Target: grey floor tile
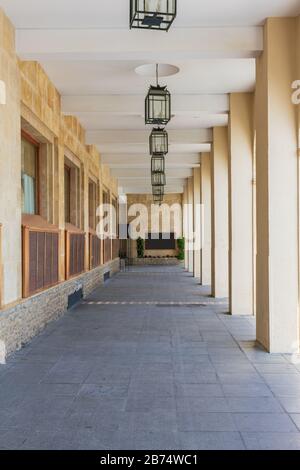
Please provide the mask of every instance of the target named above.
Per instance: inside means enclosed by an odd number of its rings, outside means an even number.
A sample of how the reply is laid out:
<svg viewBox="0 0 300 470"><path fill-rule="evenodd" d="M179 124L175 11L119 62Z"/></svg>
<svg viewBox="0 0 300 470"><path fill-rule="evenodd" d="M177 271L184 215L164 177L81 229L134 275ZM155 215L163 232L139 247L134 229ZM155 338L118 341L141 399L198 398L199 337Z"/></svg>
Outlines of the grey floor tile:
<svg viewBox="0 0 300 470"><path fill-rule="evenodd" d="M205 450L244 450L245 446L241 437L240 433L236 432L179 432L179 438L181 443L180 448L186 450Z"/></svg>
<svg viewBox="0 0 300 470"><path fill-rule="evenodd" d="M128 394L128 385L120 384L113 384L106 383L102 384L83 384L80 388L78 394L81 397L100 399L111 398L127 398Z"/></svg>
<svg viewBox="0 0 300 470"><path fill-rule="evenodd" d="M253 413L239 413L235 414L232 414L237 428L240 432L296 432L297 428L291 419L287 414L271 413L259 413L261 414Z"/></svg>
<svg viewBox="0 0 300 470"><path fill-rule="evenodd" d="M174 397L156 397L149 395L145 396L144 394L140 394L136 393L135 395L129 396L127 401L125 410L128 412L145 412L159 410L176 410L176 402Z"/></svg>
<svg viewBox="0 0 300 470"><path fill-rule="evenodd" d="M177 416L175 410L171 411L161 410L155 410L148 412L127 412L122 416L122 420L119 427L120 430L125 432L126 430L129 434L132 433L136 433L139 431L148 431L165 432L163 433L171 432L175 432L177 429Z"/></svg>
<svg viewBox="0 0 300 470"><path fill-rule="evenodd" d="M295 373L291 374L277 374L261 373L262 376L266 383L270 386L279 386L283 385L295 387L293 386L300 386L300 374Z"/></svg>
<svg viewBox="0 0 300 470"><path fill-rule="evenodd" d="M214 384L218 383L218 381L216 373L212 370L207 371L191 372L187 371L183 367L182 372L175 372L174 375L174 379L175 383L180 384Z"/></svg>
<svg viewBox="0 0 300 470"><path fill-rule="evenodd" d="M227 402L229 406L230 411L234 413L280 413L285 412L280 404L275 398L271 397L227 397Z"/></svg>
<svg viewBox="0 0 300 470"><path fill-rule="evenodd" d="M250 383L246 384L224 384L222 385L224 393L227 397L268 397L272 396L270 389L265 384L255 383Z"/></svg>
<svg viewBox="0 0 300 470"><path fill-rule="evenodd" d="M290 432L283 433L281 432L266 432L262 433L258 432L245 432L241 434L248 450L263 450L267 451L274 450L300 450L300 433Z"/></svg>
<svg viewBox="0 0 300 470"><path fill-rule="evenodd" d="M154 382L150 383L146 381L146 383L142 378L139 380L131 380L129 387L129 396L133 396L136 394L153 397L172 397L175 395L175 391L174 382L172 381Z"/></svg>
<svg viewBox="0 0 300 470"><path fill-rule="evenodd" d="M178 412L177 418L178 422L178 430L186 432L193 432L197 431L202 432L227 432L237 431L237 428L233 418L232 414L228 413L201 413L195 410L192 412Z"/></svg>
<svg viewBox="0 0 300 470"><path fill-rule="evenodd" d="M297 397L279 397L279 400L283 407L287 413L300 413L300 398L299 396Z"/></svg>
<svg viewBox="0 0 300 470"><path fill-rule="evenodd" d="M299 433L300 367L292 363L291 356L269 355L255 344L255 319L248 317L232 317L225 314L228 310L227 302L220 303L208 297L209 291L201 286L180 268L137 268L118 276L89 296L88 300L104 302L109 304L81 304L51 325L28 345L10 358L7 365L0 368L0 449L141 450L162 449L213 450L253 448L288 449L299 448ZM191 302L191 299L210 304L205 307L163 306L164 302ZM114 304L114 302L153 301L158 305ZM181 286L174 291L174 281Z"/></svg>
<svg viewBox="0 0 300 470"><path fill-rule="evenodd" d="M269 386L273 394L277 397L293 397L297 398L300 397L300 384L292 385L294 384L288 384L280 383L276 382L278 383L274 385L271 383Z"/></svg>
<svg viewBox="0 0 300 470"><path fill-rule="evenodd" d="M67 360L61 359L50 371L44 378L43 381L44 383L55 384L81 384L87 377L92 367L92 363L87 361L81 361Z"/></svg>
<svg viewBox="0 0 300 470"><path fill-rule="evenodd" d="M255 368L261 373L268 374L294 374L299 375L300 379L300 375L295 366L291 364L289 364L285 362L285 363L278 364L272 363L254 363Z"/></svg>
<svg viewBox="0 0 300 470"><path fill-rule="evenodd" d="M176 385L176 393L175 391L177 397L223 397L224 393L221 386L218 384L190 384L186 383L180 384L180 383Z"/></svg>
<svg viewBox="0 0 300 470"><path fill-rule="evenodd" d="M25 443L28 436L28 429L24 430L24 429L7 428L9 429L2 429L0 435L0 449L9 450L19 450L23 445Z"/></svg>
<svg viewBox="0 0 300 470"><path fill-rule="evenodd" d="M292 414L290 415L292 419L298 428L300 432L300 413L298 414Z"/></svg>
<svg viewBox="0 0 300 470"><path fill-rule="evenodd" d="M179 449L179 438L177 432L148 431L148 430L139 431L136 433L130 435L127 433L120 430L116 435L113 445L113 448L117 450L170 450Z"/></svg>
<svg viewBox="0 0 300 470"><path fill-rule="evenodd" d="M176 397L177 410L181 412L191 412L194 410L201 412L216 412L225 413L230 411L226 398L222 397L212 397L214 396L207 397Z"/></svg>
<svg viewBox="0 0 300 470"><path fill-rule="evenodd" d="M259 374L255 372L250 372L246 373L242 372L240 373L234 372L236 373L228 372L218 372L218 377L219 381L223 384L249 385L256 384L264 384L264 380L263 379Z"/></svg>

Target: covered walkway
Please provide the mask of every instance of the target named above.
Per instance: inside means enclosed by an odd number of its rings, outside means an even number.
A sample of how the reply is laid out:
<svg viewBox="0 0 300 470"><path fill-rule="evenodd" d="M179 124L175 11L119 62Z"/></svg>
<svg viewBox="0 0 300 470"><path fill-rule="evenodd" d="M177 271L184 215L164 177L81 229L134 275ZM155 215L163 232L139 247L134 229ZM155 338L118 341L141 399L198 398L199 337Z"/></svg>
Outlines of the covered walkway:
<svg viewBox="0 0 300 470"><path fill-rule="evenodd" d="M255 326L253 317L233 317L226 314L228 306L221 301L212 299L190 274L185 273L181 267L137 267L126 273L120 273L58 321L53 323L21 351L10 357L7 365L0 367L0 449L7 449L192 449L300 449L300 365L293 365L291 356L270 355L255 347Z"/></svg>

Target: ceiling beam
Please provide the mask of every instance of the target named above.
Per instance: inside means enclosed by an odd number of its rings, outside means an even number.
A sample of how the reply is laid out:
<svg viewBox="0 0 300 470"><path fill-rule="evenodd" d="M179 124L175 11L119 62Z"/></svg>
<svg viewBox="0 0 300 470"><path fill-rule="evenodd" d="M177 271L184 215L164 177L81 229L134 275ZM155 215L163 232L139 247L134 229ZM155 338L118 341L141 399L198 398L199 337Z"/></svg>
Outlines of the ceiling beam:
<svg viewBox="0 0 300 470"><path fill-rule="evenodd" d="M87 144L135 144L143 144L148 143L151 130L149 127L149 131L119 130L92 130L86 132L86 140ZM212 143L212 129L187 129L185 130L169 130L169 144L191 144Z"/></svg>
<svg viewBox="0 0 300 470"><path fill-rule="evenodd" d="M18 29L16 33L16 42L17 52L22 60L63 60L141 60L145 61L149 60L158 62L165 61L169 62L178 59L188 60L206 58L256 58L263 50L263 27L220 27L218 28L174 28L162 39L162 34L151 34L147 31L130 31L126 29Z"/></svg>
<svg viewBox="0 0 300 470"><path fill-rule="evenodd" d="M111 169L111 174L115 177L122 180L129 179L140 179L145 180L148 182L151 175L150 165L148 165L148 168L139 168L115 169ZM193 170L188 168L166 168L166 174L167 178L171 179L176 178L188 178L193 176Z"/></svg>
<svg viewBox="0 0 300 470"><path fill-rule="evenodd" d="M119 186L119 194L151 194L152 192L151 186L144 187L142 188L134 186L130 186L124 185L126 186ZM169 185L165 187L165 194L180 194L184 192L185 185L173 186L174 185Z"/></svg>
<svg viewBox="0 0 300 470"><path fill-rule="evenodd" d="M138 178L137 177L125 178L120 177L118 178L118 182L119 186L125 186L123 185L132 186L137 186L141 188L145 186L150 186L151 188L151 179L150 174L146 176ZM171 184L173 186L186 184L187 178L183 177L171 177L167 179L167 184Z"/></svg>
<svg viewBox="0 0 300 470"><path fill-rule="evenodd" d="M112 168L127 168L132 166L135 168L139 167L144 167L144 165L148 165L150 161L149 152L144 154L102 154L101 159L102 163L107 164ZM166 161L169 166L176 166L189 167L198 166L200 163L200 154L195 153L195 154L190 153L186 154L177 154L169 153L166 157Z"/></svg>
<svg viewBox="0 0 300 470"><path fill-rule="evenodd" d="M88 113L102 113L122 115L144 116L144 96L140 95L104 95L86 96L82 95L74 96L62 96L62 109L65 114ZM229 112L229 95L225 94L185 94L172 94L172 112L176 115L182 115L207 113L216 114Z"/></svg>
<svg viewBox="0 0 300 470"><path fill-rule="evenodd" d="M101 154L129 154L140 155L148 153L149 155L149 145L146 139L143 144L137 144L111 143L97 144L97 148ZM182 143L174 144L174 143L170 145L170 151L174 154L191 154L211 151L211 143L202 143L196 144Z"/></svg>

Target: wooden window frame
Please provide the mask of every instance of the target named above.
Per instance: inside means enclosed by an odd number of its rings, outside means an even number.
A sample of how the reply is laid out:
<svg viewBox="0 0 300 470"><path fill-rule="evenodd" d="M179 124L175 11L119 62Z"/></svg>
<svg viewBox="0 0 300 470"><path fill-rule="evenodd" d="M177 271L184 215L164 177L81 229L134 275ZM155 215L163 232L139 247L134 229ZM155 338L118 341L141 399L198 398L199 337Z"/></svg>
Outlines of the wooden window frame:
<svg viewBox="0 0 300 470"><path fill-rule="evenodd" d="M78 164L74 162L75 158L69 158L69 153L65 152L64 157L64 168L68 168L70 172L70 201L71 203L73 192L75 192L76 200L76 223L74 223L74 219L72 216L72 205L70 204L70 222L65 222L66 225L71 225L77 230L82 230L83 227L82 222L82 212L83 208L82 203L82 188L81 186L82 182L82 178L83 172L82 166L79 161ZM72 185L73 181L72 180L72 176L71 172L72 170L76 171L76 190L72 191L74 189Z"/></svg>
<svg viewBox="0 0 300 470"><path fill-rule="evenodd" d="M69 176L69 212L68 217L69 215L69 219L67 222L66 217L66 211L65 209L64 216L64 223L71 223L71 206L70 202L71 194L71 168L65 162L64 165L64 205L66 205L65 194L65 171L67 171Z"/></svg>
<svg viewBox="0 0 300 470"><path fill-rule="evenodd" d="M89 230L93 232L96 232L97 224L97 218L96 213L99 197L99 185L98 181L96 181L90 176L89 175L88 182L88 196L89 216ZM94 194L94 201L95 208L94 206L95 211L94 218L94 227L91 227L90 220L91 216L90 211L91 207L90 202L90 185L93 185L95 193Z"/></svg>
<svg viewBox="0 0 300 470"><path fill-rule="evenodd" d="M40 182L39 178L40 164L40 146L41 144L29 134L25 131L22 128L21 133L21 138L25 140L29 143L35 146L36 150L36 174L35 195L35 214L33 215L40 215ZM24 215L28 215L25 212Z"/></svg>

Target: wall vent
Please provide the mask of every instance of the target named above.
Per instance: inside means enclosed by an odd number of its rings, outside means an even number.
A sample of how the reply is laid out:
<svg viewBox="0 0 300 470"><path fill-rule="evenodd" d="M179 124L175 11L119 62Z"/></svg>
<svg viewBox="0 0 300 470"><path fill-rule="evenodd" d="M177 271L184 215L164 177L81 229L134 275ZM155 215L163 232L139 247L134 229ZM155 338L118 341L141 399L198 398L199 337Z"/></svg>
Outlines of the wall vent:
<svg viewBox="0 0 300 470"><path fill-rule="evenodd" d="M81 286L80 288L76 289L76 291L69 295L68 298L68 309L70 309L73 307L82 300L83 296L83 290Z"/></svg>
<svg viewBox="0 0 300 470"><path fill-rule="evenodd" d="M104 282L108 281L110 278L110 271L106 272L104 274Z"/></svg>

